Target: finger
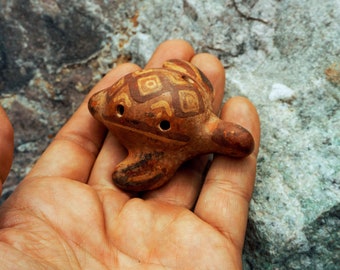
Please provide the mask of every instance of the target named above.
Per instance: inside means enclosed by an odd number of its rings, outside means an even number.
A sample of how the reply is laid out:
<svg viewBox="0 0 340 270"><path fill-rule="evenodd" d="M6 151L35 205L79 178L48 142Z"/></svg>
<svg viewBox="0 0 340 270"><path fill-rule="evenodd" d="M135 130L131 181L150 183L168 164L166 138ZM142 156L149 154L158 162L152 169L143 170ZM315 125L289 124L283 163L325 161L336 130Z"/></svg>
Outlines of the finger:
<svg viewBox="0 0 340 270"><path fill-rule="evenodd" d="M7 177L12 163L13 158L14 138L14 133L13 128L5 112L1 106L0 107L0 195L2 190L2 185Z"/></svg>
<svg viewBox="0 0 340 270"><path fill-rule="evenodd" d="M203 178L202 176L208 160L208 156L204 155L196 158L182 165L170 182L163 187L147 194L145 198L157 200L188 208L192 208L196 200L202 185ZM225 74L223 66L215 56L208 54L198 54L191 59L191 63L198 67L207 77L211 82L215 90L215 96L213 105L215 113L217 113L223 98L225 81Z"/></svg>
<svg viewBox="0 0 340 270"><path fill-rule="evenodd" d="M204 53L195 55L190 62L197 67L207 76L209 80L212 84L214 89L214 96L213 109L215 114L219 113L220 108L225 91L224 92L225 84L225 73L224 68L222 64L218 59L218 58L210 54Z"/></svg>
<svg viewBox="0 0 340 270"><path fill-rule="evenodd" d="M161 67L166 60L175 59L180 59L189 61L194 55L195 54L194 50L191 45L187 42L183 40L170 40L162 43L158 46L149 61L145 67L146 68L150 68Z"/></svg>
<svg viewBox="0 0 340 270"><path fill-rule="evenodd" d="M256 170L256 159L259 147L260 137L260 124L256 108L245 98L237 97L229 100L225 105L221 113L221 118L227 121L235 122L243 126L249 130L254 137L255 141L255 150L251 155L243 159L235 159L224 156L216 156L208 173L195 209L195 213L200 217L223 233L230 242L236 253L240 256L242 251L247 221L249 202L251 198L253 190Z"/></svg>
<svg viewBox="0 0 340 270"><path fill-rule="evenodd" d="M86 182L94 162L99 151L103 140L106 134L106 129L97 121L93 118L89 112L87 103L89 98L92 94L108 87L121 77L137 68L132 64L123 64L118 66L110 72L96 85L71 118L58 133L53 141L38 161L26 178L46 176L59 176L73 179L77 181Z"/></svg>
<svg viewBox="0 0 340 270"><path fill-rule="evenodd" d="M112 187L115 191L117 189L112 182L112 174L115 167L127 154L125 150L118 142L114 136L108 136L104 142L103 147L98 156L93 168L90 179L89 184L95 186L99 186ZM155 51L147 65L146 68L153 68L162 66L163 62L170 59L174 58L178 58L186 60L190 60L194 53L193 49L187 42L180 40L173 40L171 41L167 41L159 45L159 46ZM137 67L134 69L137 70Z"/></svg>

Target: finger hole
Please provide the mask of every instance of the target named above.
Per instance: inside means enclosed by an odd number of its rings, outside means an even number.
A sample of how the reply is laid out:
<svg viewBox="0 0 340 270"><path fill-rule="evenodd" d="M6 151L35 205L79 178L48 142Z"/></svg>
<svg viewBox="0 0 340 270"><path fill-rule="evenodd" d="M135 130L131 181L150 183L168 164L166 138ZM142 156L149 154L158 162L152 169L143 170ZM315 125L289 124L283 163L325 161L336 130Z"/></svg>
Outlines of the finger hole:
<svg viewBox="0 0 340 270"><path fill-rule="evenodd" d="M122 104L118 104L120 105L117 105L116 109L116 113L118 117L122 117L125 111L125 109L123 105Z"/></svg>
<svg viewBox="0 0 340 270"><path fill-rule="evenodd" d="M159 127L161 131L166 131L170 130L171 126L169 121L168 120L164 120L160 122Z"/></svg>

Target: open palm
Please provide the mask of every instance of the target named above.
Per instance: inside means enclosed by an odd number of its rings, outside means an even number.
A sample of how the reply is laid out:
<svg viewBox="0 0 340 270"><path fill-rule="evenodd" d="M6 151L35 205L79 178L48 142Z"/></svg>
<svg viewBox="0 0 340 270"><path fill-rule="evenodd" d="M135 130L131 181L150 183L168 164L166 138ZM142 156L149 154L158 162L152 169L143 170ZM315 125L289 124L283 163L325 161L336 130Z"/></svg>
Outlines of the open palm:
<svg viewBox="0 0 340 270"><path fill-rule="evenodd" d="M249 205L255 177L256 158L259 142L259 120L255 109L249 101L243 98L233 98L222 109L221 118L241 124L253 134L256 144L254 153L245 159L239 160L221 156L215 157L205 178L202 177L208 157L201 157L184 164L169 183L157 190L138 194L125 193L113 185L111 178L113 167L125 157L126 152L111 133L107 133L104 127L93 119L87 109L87 98L75 114L62 129L31 171L0 209L0 264L5 269L240 269L242 251ZM168 41L159 46L146 67L159 67L166 59L177 58L190 61L201 69L211 81L216 91L215 95L214 108L218 112L224 90L224 69L216 58L207 54L195 54L191 46L183 41ZM114 69L95 86L90 95L109 86L122 76L140 68L132 64L123 64Z"/></svg>

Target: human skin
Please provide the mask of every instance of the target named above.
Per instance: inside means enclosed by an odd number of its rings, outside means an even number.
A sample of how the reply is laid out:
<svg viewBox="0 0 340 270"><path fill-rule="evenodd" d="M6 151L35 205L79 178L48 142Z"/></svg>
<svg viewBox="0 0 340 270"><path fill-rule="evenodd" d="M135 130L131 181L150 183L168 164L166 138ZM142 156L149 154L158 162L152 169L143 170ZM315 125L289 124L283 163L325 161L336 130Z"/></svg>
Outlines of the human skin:
<svg viewBox="0 0 340 270"><path fill-rule="evenodd" d="M14 135L12 126L3 108L0 105L0 195L2 190L2 185L7 177L12 163L13 157L14 139Z"/></svg>
<svg viewBox="0 0 340 270"><path fill-rule="evenodd" d="M106 129L90 115L87 106L89 96L111 85L121 77L141 68L133 64L127 63L118 66L107 74L93 89L71 118L59 132L53 141L29 173L13 193L0 208L0 265L5 269L242 269L241 258L247 221L249 203L253 190L260 137L260 124L256 110L249 100L239 97L232 98L222 107L220 118L240 124L251 132L255 140L255 150L251 155L243 159L235 159L219 155L214 157L206 177L201 179L208 157L199 157L183 165L169 183L159 189L135 195L121 191L113 184L111 176L114 167L126 156L126 151ZM187 42L180 40L173 40L162 43L156 50L145 68L160 67L164 61L174 58L190 61L204 72L213 84L216 93L213 105L215 112L219 111L224 92L225 75L223 66L214 56L207 54L195 54L193 49Z"/></svg>

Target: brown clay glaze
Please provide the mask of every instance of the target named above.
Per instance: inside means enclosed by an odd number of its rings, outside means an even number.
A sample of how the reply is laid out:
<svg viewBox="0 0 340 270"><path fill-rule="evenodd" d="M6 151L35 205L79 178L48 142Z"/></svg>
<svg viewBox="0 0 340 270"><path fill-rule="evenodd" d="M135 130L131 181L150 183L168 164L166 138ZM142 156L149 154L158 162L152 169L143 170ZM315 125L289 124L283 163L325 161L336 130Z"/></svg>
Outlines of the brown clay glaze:
<svg viewBox="0 0 340 270"><path fill-rule="evenodd" d="M151 190L159 187L169 180L183 162L200 154L217 153L233 157L242 158L253 152L254 142L252 135L243 127L234 123L222 121L212 112L213 88L206 76L197 68L188 62L180 60L171 60L164 63L162 68L147 69L131 73L122 78L112 86L92 96L89 101L89 109L93 116L110 130L128 151L128 156L116 166L112 175L114 183L121 189L131 191L138 191Z"/></svg>

